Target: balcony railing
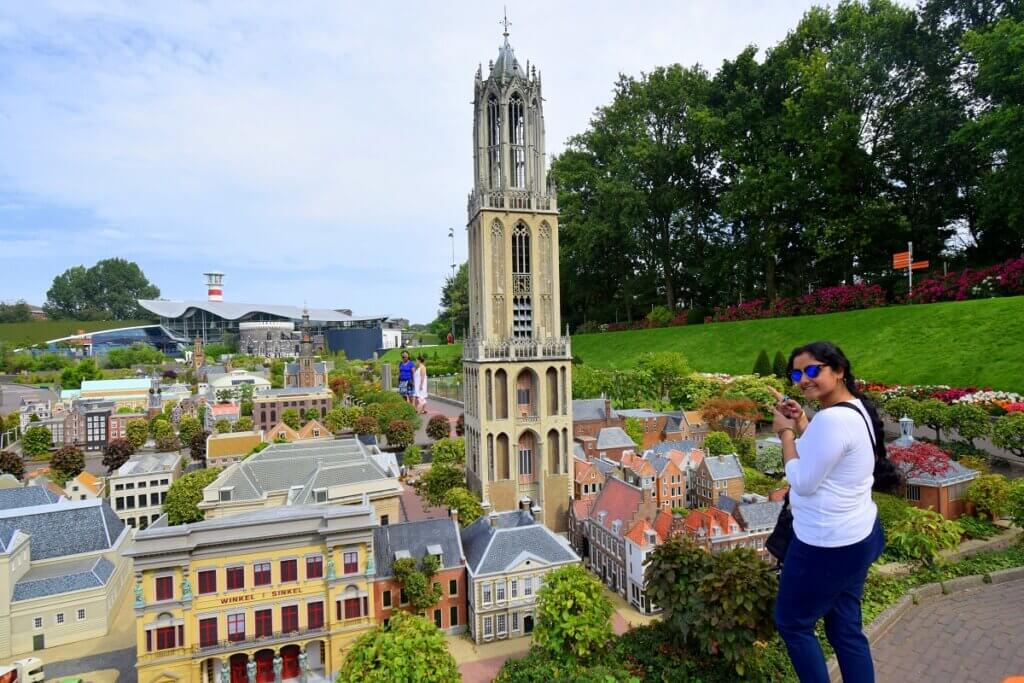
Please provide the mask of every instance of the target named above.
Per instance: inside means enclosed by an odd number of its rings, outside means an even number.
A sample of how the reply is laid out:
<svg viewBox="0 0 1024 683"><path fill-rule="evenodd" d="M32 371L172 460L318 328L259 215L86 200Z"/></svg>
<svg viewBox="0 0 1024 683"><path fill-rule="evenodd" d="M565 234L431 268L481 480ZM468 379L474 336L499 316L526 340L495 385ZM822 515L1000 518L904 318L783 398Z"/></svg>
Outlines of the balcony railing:
<svg viewBox="0 0 1024 683"><path fill-rule="evenodd" d="M507 360L511 361L522 360L551 359L571 360L571 343L569 337L552 337L543 340L531 339L488 340L476 339L467 339L464 343L462 359L472 361L497 360Z"/></svg>
<svg viewBox="0 0 1024 683"><path fill-rule="evenodd" d="M227 639L204 645L200 644L192 647L194 653L208 654L229 651L235 649L246 648L258 645L270 645L287 642L299 638L327 634L327 625L316 628L299 629L286 632L278 631L268 635L257 636L253 634L246 633L244 638L236 640Z"/></svg>
<svg viewBox="0 0 1024 683"><path fill-rule="evenodd" d="M482 209L522 210L547 211L557 211L557 201L555 193L543 194L522 190L507 190L503 191L489 191L471 192L468 199L468 212L470 216Z"/></svg>

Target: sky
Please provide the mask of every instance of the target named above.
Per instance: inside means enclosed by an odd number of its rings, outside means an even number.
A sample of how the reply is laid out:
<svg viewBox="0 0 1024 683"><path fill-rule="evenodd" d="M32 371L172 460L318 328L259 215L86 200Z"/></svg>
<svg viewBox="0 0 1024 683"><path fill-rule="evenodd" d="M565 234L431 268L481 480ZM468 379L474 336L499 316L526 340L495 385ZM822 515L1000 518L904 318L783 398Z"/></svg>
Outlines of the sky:
<svg viewBox="0 0 1024 683"><path fill-rule="evenodd" d="M619 72L634 75L668 63L701 64L711 71L749 44L768 49L787 34L813 3L794 0L499 2L481 1L385 2L146 2L33 0L0 3L0 298L42 304L53 277L72 266L115 256L136 261L166 299L205 299L204 271L223 271L225 301L351 308L356 314L385 314L427 323L436 316L443 281L451 272L453 227L457 262L466 259L466 199L472 183L472 99L475 68L498 56L503 8L507 7L511 43L521 64L533 63L543 75L548 157L561 151L567 138L585 130L595 108L608 103Z"/></svg>

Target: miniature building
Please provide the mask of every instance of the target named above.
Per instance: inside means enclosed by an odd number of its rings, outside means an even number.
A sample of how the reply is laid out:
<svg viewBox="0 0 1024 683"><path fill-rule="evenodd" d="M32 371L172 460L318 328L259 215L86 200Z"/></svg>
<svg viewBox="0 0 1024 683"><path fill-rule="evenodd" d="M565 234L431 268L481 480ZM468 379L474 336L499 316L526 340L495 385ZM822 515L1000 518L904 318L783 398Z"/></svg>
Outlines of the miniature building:
<svg viewBox="0 0 1024 683"><path fill-rule="evenodd" d="M168 452L133 456L109 477L110 497L111 503L117 515L132 529L144 529L162 514L162 507L170 486L182 475L183 457L179 452Z"/></svg>

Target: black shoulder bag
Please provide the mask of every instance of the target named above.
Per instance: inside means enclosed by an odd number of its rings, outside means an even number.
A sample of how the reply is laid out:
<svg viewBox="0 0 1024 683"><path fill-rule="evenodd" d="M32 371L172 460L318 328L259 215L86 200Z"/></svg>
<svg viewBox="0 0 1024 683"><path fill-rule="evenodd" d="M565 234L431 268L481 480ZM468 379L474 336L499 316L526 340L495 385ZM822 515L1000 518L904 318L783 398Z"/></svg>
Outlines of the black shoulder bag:
<svg viewBox="0 0 1024 683"><path fill-rule="evenodd" d="M783 562L794 535L793 526L793 518L789 502L789 492L787 491L784 498L783 506L779 514L776 526L765 542L765 546L769 553L777 559L780 566ZM880 455L878 446L881 442L877 440L874 427L869 423L860 409L852 403L843 401L831 407L844 407L854 410L862 419L865 423L875 456L875 470L878 471ZM885 459L884 443L881 458Z"/></svg>

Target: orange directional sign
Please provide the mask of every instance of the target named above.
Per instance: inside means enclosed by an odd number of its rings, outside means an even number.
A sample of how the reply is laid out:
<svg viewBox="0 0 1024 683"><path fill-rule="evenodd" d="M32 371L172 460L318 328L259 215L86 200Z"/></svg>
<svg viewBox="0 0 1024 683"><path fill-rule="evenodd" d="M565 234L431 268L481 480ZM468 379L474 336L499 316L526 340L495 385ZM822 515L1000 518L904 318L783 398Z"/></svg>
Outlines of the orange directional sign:
<svg viewBox="0 0 1024 683"><path fill-rule="evenodd" d="M929 261L919 261L913 262L910 266L912 270L918 270L925 269L929 267Z"/></svg>
<svg viewBox="0 0 1024 683"><path fill-rule="evenodd" d="M902 269L908 267L911 262L911 255L909 251L893 254L893 269Z"/></svg>

